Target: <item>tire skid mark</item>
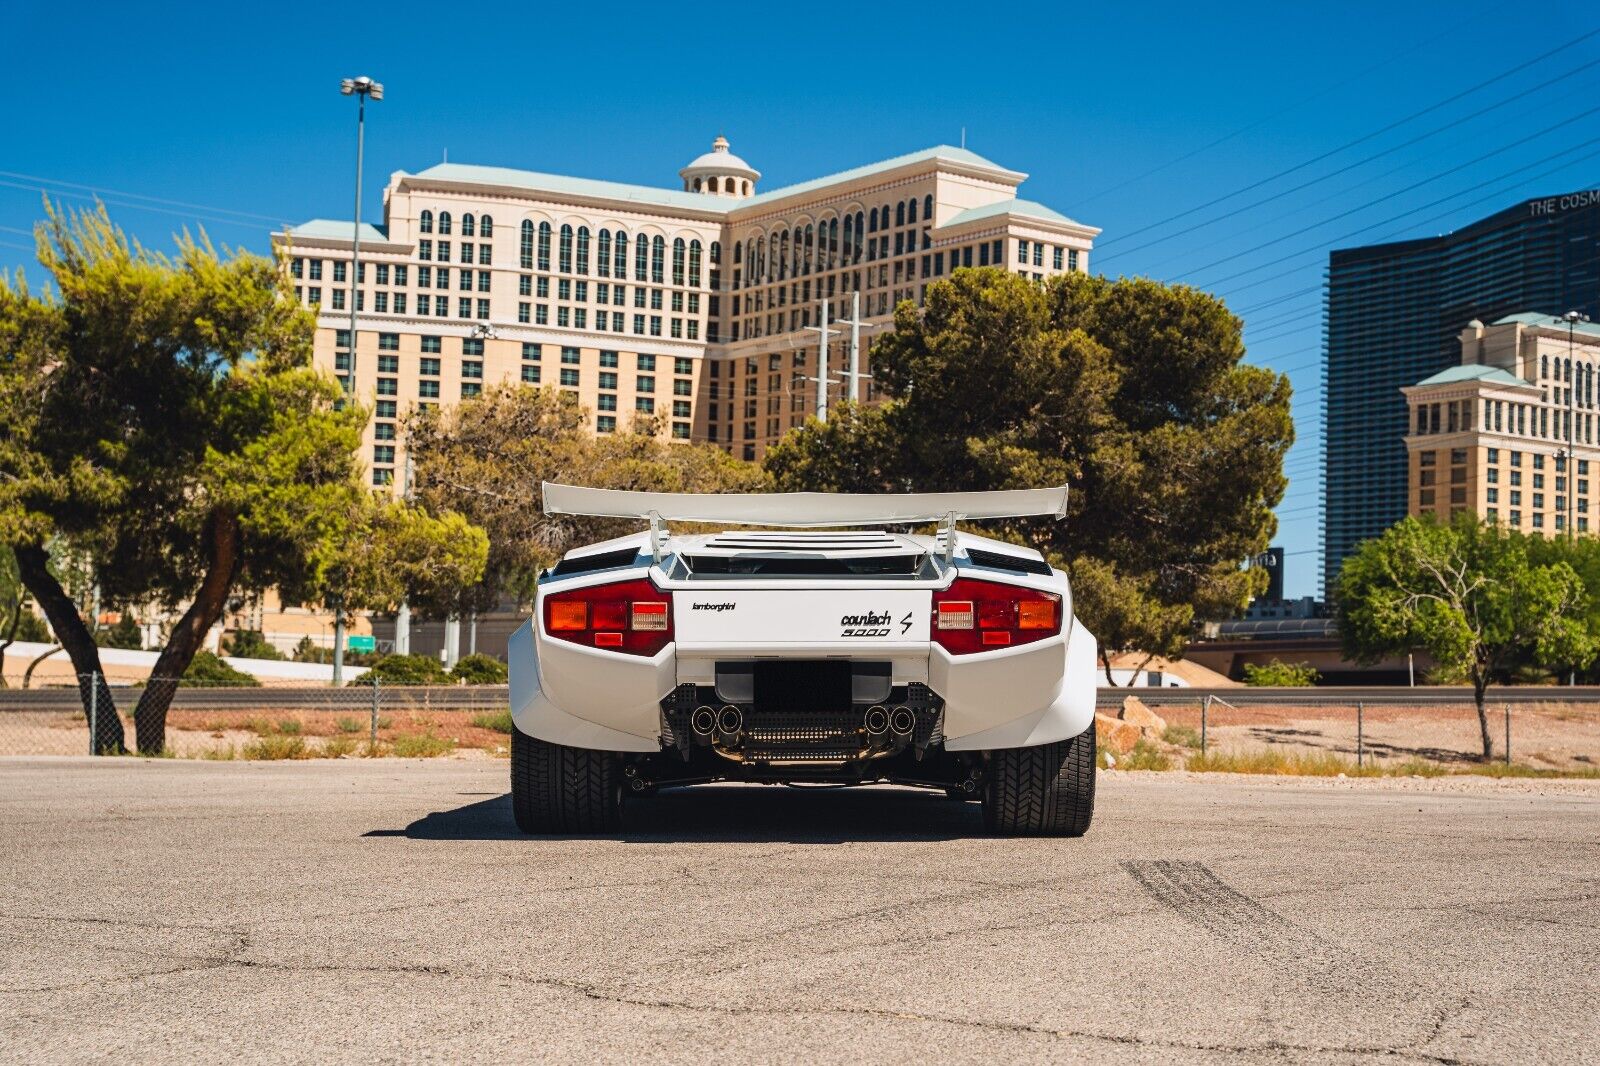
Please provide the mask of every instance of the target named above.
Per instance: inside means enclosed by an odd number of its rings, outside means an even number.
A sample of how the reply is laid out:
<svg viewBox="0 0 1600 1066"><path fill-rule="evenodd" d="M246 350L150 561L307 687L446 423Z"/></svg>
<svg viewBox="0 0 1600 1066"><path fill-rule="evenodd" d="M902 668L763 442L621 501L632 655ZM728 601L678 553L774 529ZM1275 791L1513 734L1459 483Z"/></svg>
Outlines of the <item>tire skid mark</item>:
<svg viewBox="0 0 1600 1066"><path fill-rule="evenodd" d="M1326 947L1321 937L1300 928L1260 902L1227 884L1204 863L1167 860L1126 860L1121 865L1149 896L1193 925L1225 941L1260 951L1293 950L1297 952Z"/></svg>

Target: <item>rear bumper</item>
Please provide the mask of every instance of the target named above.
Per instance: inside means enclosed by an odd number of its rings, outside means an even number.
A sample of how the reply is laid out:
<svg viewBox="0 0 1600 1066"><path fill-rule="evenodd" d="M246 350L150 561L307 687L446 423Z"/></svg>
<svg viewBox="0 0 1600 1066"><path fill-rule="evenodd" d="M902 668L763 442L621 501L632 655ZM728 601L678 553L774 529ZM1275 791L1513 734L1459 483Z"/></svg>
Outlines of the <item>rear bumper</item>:
<svg viewBox="0 0 1600 1066"><path fill-rule="evenodd" d="M854 658L893 662L895 683L923 682L944 701L944 746L951 751L1034 746L1078 736L1093 723L1097 648L1094 637L1074 618L1069 634L1027 646L953 657L937 645L915 644L852 649ZM653 658L624 655L541 638L530 619L512 635L509 647L512 715L517 728L529 736L568 746L624 752L656 752L661 748L661 703L682 683L708 683L718 649L669 645ZM840 654L834 648L777 646L731 648L726 657L771 656L810 659Z"/></svg>

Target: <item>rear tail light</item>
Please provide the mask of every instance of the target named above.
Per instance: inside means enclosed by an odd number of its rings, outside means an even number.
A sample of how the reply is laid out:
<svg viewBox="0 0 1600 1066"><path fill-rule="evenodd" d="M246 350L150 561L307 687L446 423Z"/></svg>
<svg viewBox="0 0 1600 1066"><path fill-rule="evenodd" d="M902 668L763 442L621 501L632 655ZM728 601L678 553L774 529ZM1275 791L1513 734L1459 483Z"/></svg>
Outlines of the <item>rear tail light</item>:
<svg viewBox="0 0 1600 1066"><path fill-rule="evenodd" d="M544 627L551 637L583 645L643 656L653 656L672 641L670 598L647 580L637 579L549 593L544 597Z"/></svg>
<svg viewBox="0 0 1600 1066"><path fill-rule="evenodd" d="M964 654L1030 643L1056 635L1061 629L1061 597L1053 593L969 578L958 578L948 589L934 594L933 640L952 654Z"/></svg>

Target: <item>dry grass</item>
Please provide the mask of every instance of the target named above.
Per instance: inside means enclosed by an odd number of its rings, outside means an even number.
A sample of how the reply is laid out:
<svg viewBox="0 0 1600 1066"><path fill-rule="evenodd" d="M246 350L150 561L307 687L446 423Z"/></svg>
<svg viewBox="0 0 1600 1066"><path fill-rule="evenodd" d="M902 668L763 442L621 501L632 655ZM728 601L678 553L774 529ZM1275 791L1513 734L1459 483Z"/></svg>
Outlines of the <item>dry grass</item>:
<svg viewBox="0 0 1600 1066"><path fill-rule="evenodd" d="M252 760L295 760L315 757L315 752L308 746L303 738L296 736L263 735L244 744L240 754L242 758Z"/></svg>
<svg viewBox="0 0 1600 1066"><path fill-rule="evenodd" d="M399 758L419 757L423 758L440 756L453 751L457 742L451 738L439 736L431 732L420 734L404 734L394 737L389 746L389 752Z"/></svg>
<svg viewBox="0 0 1600 1066"><path fill-rule="evenodd" d="M472 722L476 727L510 735L514 728L513 719L509 709L492 712L481 713L474 716Z"/></svg>
<svg viewBox="0 0 1600 1066"><path fill-rule="evenodd" d="M1221 751L1190 755L1183 768L1193 771L1269 775L1335 777L1440 777L1455 774L1496 778L1591 779L1600 778L1600 768L1566 769L1538 768L1519 763L1490 762L1449 765L1417 759L1379 763L1371 760L1359 768L1353 760L1330 754L1309 754L1267 750L1249 752Z"/></svg>

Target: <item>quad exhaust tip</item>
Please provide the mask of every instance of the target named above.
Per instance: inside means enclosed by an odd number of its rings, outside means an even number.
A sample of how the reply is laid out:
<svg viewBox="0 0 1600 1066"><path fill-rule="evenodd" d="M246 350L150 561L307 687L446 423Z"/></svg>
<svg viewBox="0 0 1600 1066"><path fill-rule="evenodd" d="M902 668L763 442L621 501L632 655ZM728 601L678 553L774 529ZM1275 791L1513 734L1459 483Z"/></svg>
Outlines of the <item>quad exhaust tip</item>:
<svg viewBox="0 0 1600 1066"><path fill-rule="evenodd" d="M909 708L904 706L898 706L889 714L889 723L890 731L898 737L906 737L911 735L915 727L915 716Z"/></svg>
<svg viewBox="0 0 1600 1066"><path fill-rule="evenodd" d="M690 726L694 733L703 737L708 737L715 731L717 719L716 712L709 706L700 706L693 711L690 720Z"/></svg>
<svg viewBox="0 0 1600 1066"><path fill-rule="evenodd" d="M876 705L869 708L864 714L864 726L868 734L872 736L881 736L890 730L890 717L888 711L881 706Z"/></svg>

